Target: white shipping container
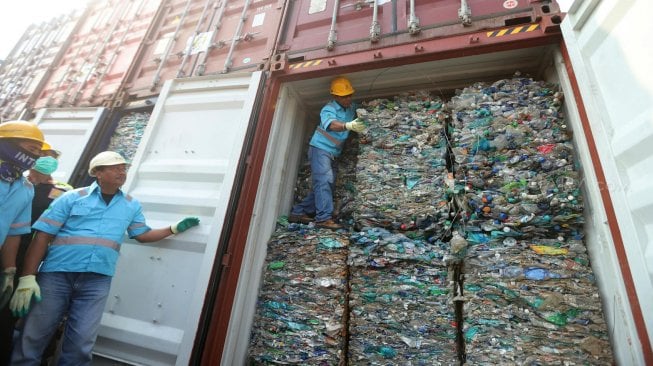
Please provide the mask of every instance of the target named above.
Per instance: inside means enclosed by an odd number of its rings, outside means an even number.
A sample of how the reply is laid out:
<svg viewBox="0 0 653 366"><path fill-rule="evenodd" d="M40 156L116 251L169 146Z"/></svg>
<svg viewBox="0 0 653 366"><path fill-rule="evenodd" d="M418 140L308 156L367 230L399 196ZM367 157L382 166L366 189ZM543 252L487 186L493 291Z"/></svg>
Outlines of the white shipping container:
<svg viewBox="0 0 653 366"><path fill-rule="evenodd" d="M74 108L42 109L38 111L34 121L43 132L46 140L53 148L61 153L58 169L52 175L54 179L63 182L72 182L74 173L79 161L83 161L82 157L86 152L90 141L97 126L101 124L108 112L106 108Z"/></svg>
<svg viewBox="0 0 653 366"><path fill-rule="evenodd" d="M164 227L188 216L197 216L201 219L200 226L153 244L141 244L131 239L123 243L111 290L103 316L95 353L103 357L128 363L153 365L188 364L195 339L219 240L253 106L257 95L261 72L247 74L232 74L219 78L190 78L169 81L165 84L133 160L124 189L141 202L148 225L154 228Z"/></svg>

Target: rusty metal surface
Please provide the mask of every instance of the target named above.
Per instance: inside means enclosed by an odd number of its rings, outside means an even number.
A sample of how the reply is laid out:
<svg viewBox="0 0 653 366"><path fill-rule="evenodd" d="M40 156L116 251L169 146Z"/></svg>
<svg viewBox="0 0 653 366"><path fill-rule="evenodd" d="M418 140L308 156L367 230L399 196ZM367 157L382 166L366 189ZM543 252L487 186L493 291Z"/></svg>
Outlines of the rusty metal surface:
<svg viewBox="0 0 653 366"><path fill-rule="evenodd" d="M165 81L169 79L243 71L253 71L264 69L274 48L281 21L284 2L279 0L173 0L166 3L161 10L160 18L155 21L147 43L138 59L134 61L133 69L123 95L117 99L121 102L156 95Z"/></svg>
<svg viewBox="0 0 653 366"><path fill-rule="evenodd" d="M24 33L0 68L0 119L4 120L21 118L25 118L35 98L40 92L50 76L53 64L58 63L68 45L69 40L80 20L81 12L77 11L54 18L50 21L31 25Z"/></svg>
<svg viewBox="0 0 653 366"><path fill-rule="evenodd" d="M545 17L560 16L557 3L532 0L511 0L505 1L471 0L464 1L454 0L439 1L417 0L383 0L369 1L347 0L336 1L318 0L300 0L291 3L288 19L280 36L278 52L283 52L290 63L319 59L325 59L365 51L380 50L399 45L405 45L438 39L476 33L506 27L537 23ZM460 5L466 3L469 13Z"/></svg>
<svg viewBox="0 0 653 366"><path fill-rule="evenodd" d="M78 31L73 34L71 42L60 62L53 66L54 70L46 85L35 101L34 109L49 107L63 107L110 106L115 97L124 85L124 79L139 51L149 28L163 0L115 0L113 1L97 1L90 3Z"/></svg>

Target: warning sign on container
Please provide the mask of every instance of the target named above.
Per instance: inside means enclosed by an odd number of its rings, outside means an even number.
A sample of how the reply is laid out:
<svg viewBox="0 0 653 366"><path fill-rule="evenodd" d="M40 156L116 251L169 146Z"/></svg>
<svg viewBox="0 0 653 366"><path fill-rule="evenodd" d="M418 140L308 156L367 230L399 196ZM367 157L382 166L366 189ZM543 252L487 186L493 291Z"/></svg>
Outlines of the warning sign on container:
<svg viewBox="0 0 653 366"><path fill-rule="evenodd" d="M518 5L518 1L516 0L507 0L503 2L503 7L507 9L513 9L517 7Z"/></svg>

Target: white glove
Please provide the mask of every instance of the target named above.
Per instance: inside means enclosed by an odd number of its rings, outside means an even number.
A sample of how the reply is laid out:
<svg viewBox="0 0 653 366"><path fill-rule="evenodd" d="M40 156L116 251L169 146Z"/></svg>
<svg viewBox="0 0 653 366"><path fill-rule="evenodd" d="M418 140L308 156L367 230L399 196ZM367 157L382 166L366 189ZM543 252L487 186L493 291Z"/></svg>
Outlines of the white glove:
<svg viewBox="0 0 653 366"><path fill-rule="evenodd" d="M348 130L358 133L363 132L366 128L365 124L359 119L357 118L349 122L345 123L345 128Z"/></svg>
<svg viewBox="0 0 653 366"><path fill-rule="evenodd" d="M10 303L10 309L15 317L23 317L29 312L32 300L33 299L37 302L41 302L41 295L40 288L36 280L36 275L27 275L19 278L18 286Z"/></svg>

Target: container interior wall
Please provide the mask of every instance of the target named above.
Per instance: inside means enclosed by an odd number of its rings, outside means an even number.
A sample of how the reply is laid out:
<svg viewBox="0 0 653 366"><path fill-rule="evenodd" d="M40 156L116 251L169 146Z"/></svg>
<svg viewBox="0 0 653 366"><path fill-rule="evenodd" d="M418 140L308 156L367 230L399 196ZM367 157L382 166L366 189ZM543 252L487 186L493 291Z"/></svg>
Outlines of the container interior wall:
<svg viewBox="0 0 653 366"><path fill-rule="evenodd" d="M565 95L564 111L569 128L574 132L573 140L583 179L582 189L586 202L584 210L585 222L585 242L592 261L592 268L602 295L603 310L611 333L622 335L612 339L616 359L621 360L620 364L643 364L641 348L638 343L631 340L638 339L632 314L629 310L630 306L622 278L615 248L607 223L607 217L602 203L601 190L608 188L598 185L586 138L582 132L583 128L578 112L577 102L574 97L570 82L561 53L557 49L550 57L551 61L549 66L544 70L543 79L547 81L559 84Z"/></svg>
<svg viewBox="0 0 653 366"><path fill-rule="evenodd" d="M575 136L579 159L586 176L583 186L587 203L586 216L587 243L600 286L611 333L624 335L614 337L615 348L622 350L622 357L629 353L638 353L629 349L634 335L628 330L632 320L629 315L627 300L608 233L605 228L602 202L596 188L592 167L585 140L580 130L580 123L558 46L547 46L395 67L348 74L356 90L356 99L363 100L395 95L402 91L427 89L447 99L457 90L478 81L492 81L512 77L517 70L536 79L560 84L566 96L566 115ZM279 216L288 214L292 205L294 185L306 145L315 125L321 107L328 99L329 77L299 80L284 84L279 97L254 210L257 214L251 223L241 277L239 282L223 356L222 364L244 364L262 274L267 242Z"/></svg>

